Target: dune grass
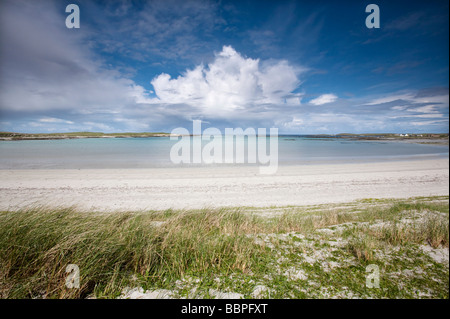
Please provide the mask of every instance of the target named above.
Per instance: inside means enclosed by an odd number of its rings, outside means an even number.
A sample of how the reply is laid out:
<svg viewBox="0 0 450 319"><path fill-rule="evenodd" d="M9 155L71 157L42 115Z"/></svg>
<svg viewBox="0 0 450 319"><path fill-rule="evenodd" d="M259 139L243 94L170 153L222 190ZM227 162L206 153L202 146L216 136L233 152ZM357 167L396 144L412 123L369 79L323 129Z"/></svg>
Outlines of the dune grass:
<svg viewBox="0 0 450 319"><path fill-rule="evenodd" d="M344 241L342 248L332 250L334 260L356 258L357 266L341 267L339 276L333 278L335 286L351 286L347 281L356 273L363 274L366 263L379 260L376 252L390 247L409 247L417 250L418 245L428 244L435 248L449 246L448 200L438 202L414 200L384 202L382 206L359 203L358 209L345 208L333 209L289 207L279 216L265 218L253 213L251 208L239 209L230 208L213 210L129 212L117 213L82 212L72 208L53 209L42 207L13 211L0 212L0 298L113 298L119 296L125 287L140 287L150 289L174 287L174 283L189 277L202 278L201 290L217 285L208 278L222 279L221 289L240 290L243 296L251 297L252 282L262 281L274 291L264 297L317 297L316 292L301 288L306 284L299 279L287 280L286 270L297 264L306 272L324 280L330 276L316 264L299 263L308 253L309 246L301 245L313 243L317 250L328 249L325 243L331 240ZM80 289L66 288L66 266L74 263L80 268ZM342 227L338 237L327 236L317 231ZM241 278L244 283L239 284L229 278ZM448 264L440 274L448 274ZM371 297L384 297L378 291ZM375 223L381 223L381 227L370 227ZM280 258L290 262L279 263ZM300 235L310 239L299 239Z"/></svg>
<svg viewBox="0 0 450 319"><path fill-rule="evenodd" d="M205 211L177 213L143 213L93 214L78 212L73 209L60 209L52 210L38 208L16 212L5 212L0 215L0 241L2 281L11 289L2 289L2 297L55 297L59 298L74 297L84 297L89 293L98 292L103 295L116 294L128 283L132 275L138 276L142 281L155 283L159 281L182 276L187 272L204 272L212 269L226 273L237 269L244 270L258 260L259 247L250 244L251 240L242 235L243 229L247 227L248 220L244 215L233 212L220 211L212 212ZM80 267L82 287L75 290L65 289L65 267L69 264L76 264ZM165 220L164 224L157 226L161 219Z"/></svg>

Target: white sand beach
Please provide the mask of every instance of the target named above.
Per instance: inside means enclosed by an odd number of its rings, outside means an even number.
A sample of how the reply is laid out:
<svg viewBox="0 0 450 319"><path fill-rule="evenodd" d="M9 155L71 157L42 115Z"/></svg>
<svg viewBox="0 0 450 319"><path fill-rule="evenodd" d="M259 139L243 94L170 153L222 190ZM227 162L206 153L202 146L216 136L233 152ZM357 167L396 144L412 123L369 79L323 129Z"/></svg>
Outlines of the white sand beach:
<svg viewBox="0 0 450 319"><path fill-rule="evenodd" d="M79 208L103 211L157 209L175 208L176 209L232 206L275 206L320 204L345 202L367 198L400 198L449 194L449 159L428 159L419 160L349 164L282 166L275 175L259 175L257 167L223 167L132 169L87 169L83 170L65 169L43 170L0 170L0 210L15 210L32 205L63 206L75 205Z"/></svg>

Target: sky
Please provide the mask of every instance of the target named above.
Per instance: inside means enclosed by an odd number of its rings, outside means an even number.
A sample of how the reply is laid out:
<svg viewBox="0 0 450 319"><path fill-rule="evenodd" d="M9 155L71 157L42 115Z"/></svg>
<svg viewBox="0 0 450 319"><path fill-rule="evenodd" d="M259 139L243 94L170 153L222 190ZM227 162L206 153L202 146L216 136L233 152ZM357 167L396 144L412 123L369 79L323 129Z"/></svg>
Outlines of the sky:
<svg viewBox="0 0 450 319"><path fill-rule="evenodd" d="M202 120L202 128L278 128L280 134L397 133L447 133L449 124L449 4L447 0L421 1L348 1L277 1L259 0L217 1L162 0L152 1L0 0L0 131L33 133L89 131L96 132L168 132L180 126L192 132L192 120ZM66 6L70 4L78 4L80 11L80 28L66 28ZM380 28L366 28L366 5L378 4L380 12Z"/></svg>

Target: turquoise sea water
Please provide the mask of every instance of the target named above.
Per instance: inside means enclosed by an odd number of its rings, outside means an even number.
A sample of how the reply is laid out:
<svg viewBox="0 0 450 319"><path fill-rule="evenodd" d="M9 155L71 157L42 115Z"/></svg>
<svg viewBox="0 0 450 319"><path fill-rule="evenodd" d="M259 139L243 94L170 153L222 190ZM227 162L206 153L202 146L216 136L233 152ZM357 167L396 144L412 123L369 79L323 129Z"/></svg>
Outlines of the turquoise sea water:
<svg viewBox="0 0 450 319"><path fill-rule="evenodd" d="M15 141L0 141L0 169L49 169L66 168L75 169L98 168L138 168L169 167L197 165L235 165L237 164L173 164L170 158L170 150L177 141L171 141L169 137L154 137L152 138L100 138L53 140ZM278 141L278 165L285 165L345 162L364 162L439 157L449 158L449 146L416 144L396 141L371 141L332 139L323 139L299 137L287 137L279 136ZM237 165L249 165L246 158L244 164Z"/></svg>

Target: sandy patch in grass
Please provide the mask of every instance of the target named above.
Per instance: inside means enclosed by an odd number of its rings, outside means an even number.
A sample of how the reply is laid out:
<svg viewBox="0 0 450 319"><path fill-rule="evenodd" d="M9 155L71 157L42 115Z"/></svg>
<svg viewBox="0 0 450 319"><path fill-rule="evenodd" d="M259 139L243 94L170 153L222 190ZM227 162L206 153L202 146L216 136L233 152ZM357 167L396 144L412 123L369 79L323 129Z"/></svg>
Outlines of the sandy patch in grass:
<svg viewBox="0 0 450 319"><path fill-rule="evenodd" d="M431 246L427 245L422 245L420 247L424 253L428 255L436 262L441 264L445 264L449 265L449 248L432 248Z"/></svg>
<svg viewBox="0 0 450 319"><path fill-rule="evenodd" d="M151 291L150 290L146 291L142 290L144 289L140 287L136 288L125 288L122 293L122 295L117 299L172 299L174 294L173 295L173 291L168 290L164 289L160 289Z"/></svg>

